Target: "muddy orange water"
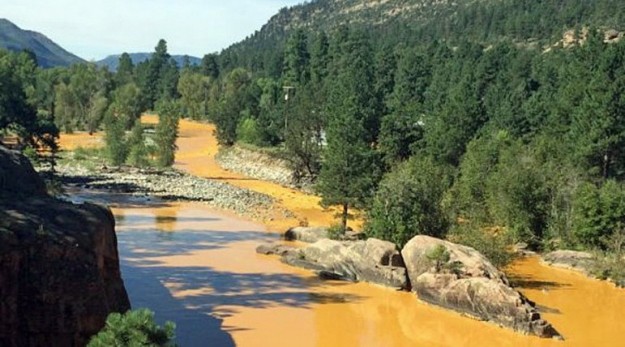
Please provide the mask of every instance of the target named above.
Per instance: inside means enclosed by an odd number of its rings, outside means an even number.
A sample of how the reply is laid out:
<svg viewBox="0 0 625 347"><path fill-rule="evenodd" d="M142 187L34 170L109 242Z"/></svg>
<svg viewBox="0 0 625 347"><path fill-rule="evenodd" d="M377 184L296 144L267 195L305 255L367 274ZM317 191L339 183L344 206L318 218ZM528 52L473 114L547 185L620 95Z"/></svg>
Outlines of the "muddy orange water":
<svg viewBox="0 0 625 347"><path fill-rule="evenodd" d="M372 285L321 281L306 271L283 265L275 258L255 254L254 249L259 243L277 239L277 234L267 230L278 230L297 221L277 219L264 225L242 219L226 212L213 210L201 204L146 201L131 197L85 193L88 198L112 204L116 216L123 276L134 307L148 307L155 311L158 319L176 321L178 339L182 346L547 346L625 346L625 325L620 318L625 310L625 291L604 282L588 279L574 272L542 266L533 258L518 261L507 270L511 278L521 291L538 304L543 314L567 339L563 342L526 336L419 302L414 295ZM194 174L223 180L228 183L262 192L276 197L281 205L291 210L300 218L306 217L311 224L326 224L333 219L333 212L318 208L318 198L268 183L240 176L221 169L212 158L218 149L210 125L181 121L176 167ZM79 134L69 137L63 136L61 143L64 148L98 142L96 137Z"/></svg>

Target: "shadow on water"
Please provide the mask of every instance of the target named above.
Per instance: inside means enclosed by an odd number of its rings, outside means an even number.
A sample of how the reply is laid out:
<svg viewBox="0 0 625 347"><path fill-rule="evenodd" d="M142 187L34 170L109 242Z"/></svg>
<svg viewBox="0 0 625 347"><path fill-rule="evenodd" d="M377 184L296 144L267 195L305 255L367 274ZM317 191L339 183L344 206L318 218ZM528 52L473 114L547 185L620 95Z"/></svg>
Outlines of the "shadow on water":
<svg viewBox="0 0 625 347"><path fill-rule="evenodd" d="M527 276L522 276L516 275L510 276L508 276L511 285L516 288L523 289L549 290L560 288L565 288L571 286L568 284L566 284L549 281L544 281L531 279Z"/></svg>
<svg viewBox="0 0 625 347"><path fill-rule="evenodd" d="M221 270L208 263L204 266L177 266L169 263L165 265L160 257L188 255L196 251L216 250L231 247L233 243L248 241L258 242L275 241L279 236L268 232L248 230L232 231L215 230L211 222L223 218L212 216L208 217L184 216L174 218L180 227L186 222L200 223L201 231L176 227L175 232L163 232L153 216L126 214L119 223L118 244L122 265L122 273L133 307L148 307L154 311L160 324L167 320L176 321L177 342L182 346L199 346L203 345L234 346L231 332L247 329L239 326L223 326L223 319L238 313L239 309L283 307L309 308L313 305L351 302L361 300L358 296L340 293L315 293L315 289L323 283L315 276L304 277L296 274L276 272L275 267L281 267L274 258L269 264L275 269L269 273L255 272L234 272ZM231 262L243 261L233 254ZM182 296L173 297L172 292Z"/></svg>
<svg viewBox="0 0 625 347"><path fill-rule="evenodd" d="M186 308L184 303L173 297L169 291L159 280L151 268L143 268L130 265L122 260L122 272L125 284L133 309L144 307L148 308L155 312L156 321L161 324L168 320L173 320L176 324L176 340L180 346L192 346L209 345L230 347L235 345L231 335L222 327L223 320L206 313Z"/></svg>
<svg viewBox="0 0 625 347"><path fill-rule="evenodd" d="M531 279L527 276L512 275L511 277L509 274L508 278L512 287L518 290L528 289L531 290L540 290L546 293L552 290L557 289L563 289L569 287L571 285L549 281L544 281ZM540 303L536 303L536 308L542 313L561 314L561 311L557 309L542 305Z"/></svg>

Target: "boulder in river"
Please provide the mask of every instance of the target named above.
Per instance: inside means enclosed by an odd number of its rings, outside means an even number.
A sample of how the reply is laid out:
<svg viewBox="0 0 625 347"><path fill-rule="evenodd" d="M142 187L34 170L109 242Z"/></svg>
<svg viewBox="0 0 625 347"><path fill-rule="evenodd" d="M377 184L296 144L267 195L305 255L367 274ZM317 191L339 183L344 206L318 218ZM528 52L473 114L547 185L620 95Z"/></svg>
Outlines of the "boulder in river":
<svg viewBox="0 0 625 347"><path fill-rule="evenodd" d="M481 254L473 248L426 236L421 235L413 238L406 244L401 253L407 269L408 276L413 290L421 300L440 306L483 320L492 322L525 333L550 338L561 338L560 334L549 323L542 319L533 302L511 287L505 275L494 266Z"/></svg>
<svg viewBox="0 0 625 347"><path fill-rule="evenodd" d="M401 256L393 243L371 238L365 241L338 241L327 239L323 239L294 252L287 252L282 260L287 264L317 270L324 274L324 278L339 278L344 280L369 282L403 290L408 287L406 272Z"/></svg>

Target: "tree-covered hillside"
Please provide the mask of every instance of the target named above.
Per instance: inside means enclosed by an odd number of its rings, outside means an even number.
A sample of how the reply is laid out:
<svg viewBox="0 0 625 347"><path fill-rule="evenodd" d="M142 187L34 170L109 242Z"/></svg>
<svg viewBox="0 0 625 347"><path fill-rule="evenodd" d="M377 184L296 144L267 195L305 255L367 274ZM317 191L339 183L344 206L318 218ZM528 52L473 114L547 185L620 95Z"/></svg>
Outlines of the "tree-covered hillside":
<svg viewBox="0 0 625 347"><path fill-rule="evenodd" d="M368 31L373 41L389 46L423 44L435 41L444 41L454 45L463 39L479 43L491 43L504 41L544 46L559 40L566 31L580 29L585 26L593 26L603 29L625 30L625 12L620 10L622 3L618 0L595 0L591 1L577 0L459 0L455 1L439 0L315 0L299 5L282 9L260 29L241 42L235 44L222 52L222 66L226 69L242 65L253 71L262 70L275 76L281 57L278 52L282 50L286 39L297 28L315 32L331 30L342 24Z"/></svg>

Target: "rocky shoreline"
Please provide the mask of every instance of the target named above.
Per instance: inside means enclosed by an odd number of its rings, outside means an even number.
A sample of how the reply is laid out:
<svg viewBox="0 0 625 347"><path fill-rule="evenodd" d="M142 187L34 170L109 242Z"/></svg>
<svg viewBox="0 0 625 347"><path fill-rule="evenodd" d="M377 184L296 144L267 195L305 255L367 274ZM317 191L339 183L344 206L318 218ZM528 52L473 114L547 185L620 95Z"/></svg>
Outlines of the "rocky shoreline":
<svg viewBox="0 0 625 347"><path fill-rule="evenodd" d="M271 182L307 193L313 193L313 186L309 177L302 177L299 182L295 182L293 170L290 169L287 161L283 159L268 154L258 150L253 150L236 145L228 148L221 148L215 158L216 162L224 169L257 179Z"/></svg>
<svg viewBox="0 0 625 347"><path fill-rule="evenodd" d="M92 169L75 162L57 166L57 175L64 186L85 189L104 190L117 193L125 193L140 196L156 197L164 200L175 201L192 201L204 203L213 207L233 212L238 215L260 221L267 221L279 217L289 218L294 216L291 212L276 205L274 199L270 196L217 181L194 176L174 169L163 170L149 169L141 169L129 167L103 167Z"/></svg>

